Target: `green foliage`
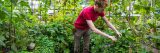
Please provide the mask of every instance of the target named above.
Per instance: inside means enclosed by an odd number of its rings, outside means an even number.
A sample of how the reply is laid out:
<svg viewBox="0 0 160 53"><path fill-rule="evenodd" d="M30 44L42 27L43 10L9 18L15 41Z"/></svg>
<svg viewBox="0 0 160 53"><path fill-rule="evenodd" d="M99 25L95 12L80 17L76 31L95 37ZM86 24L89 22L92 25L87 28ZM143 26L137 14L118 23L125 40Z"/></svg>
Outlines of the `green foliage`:
<svg viewBox="0 0 160 53"><path fill-rule="evenodd" d="M74 28L73 24L76 18L79 14L83 8L80 6L82 5L84 1L78 0L65 0L61 1L55 0L57 1L47 0L42 0L38 9L33 9L36 11L31 11L34 10L30 8L27 1L19 0L3 0L5 1L0 0L0 50L4 49L9 48L10 53L29 53L26 48L27 46L30 42L34 42L36 45L35 49L30 53L72 53L73 51L73 38L72 29ZM160 43L159 34L160 34L158 28L159 28L159 24L160 16L157 12L157 9L160 7L159 0L153 0L152 3L148 0L112 0L111 5L112 6L108 6L105 10L107 12L111 12L109 17L108 15L107 18L109 18L110 22L122 33L122 37L117 40L119 41L113 42L109 39L96 34L92 32L91 35L91 39L90 48L92 53L130 53L132 50L132 53L139 53L146 52L144 53L150 52L143 48L144 44L148 44L147 46L160 48L159 43ZM115 36L117 35L111 30L109 28L102 19L103 18L99 18L95 23L95 26L99 29L105 32L110 35ZM56 9L58 10L54 10L54 15L48 15L47 12L50 9ZM95 2L90 0L87 4L91 5L95 4L93 3ZM140 14L140 16L129 16L132 14ZM133 6L129 5L134 1ZM53 3L54 8L50 7ZM42 19L37 17L42 16ZM34 13L38 11L38 14ZM122 14L126 14L123 17ZM126 9L129 7L130 10ZM133 9L130 8L133 7Z"/></svg>

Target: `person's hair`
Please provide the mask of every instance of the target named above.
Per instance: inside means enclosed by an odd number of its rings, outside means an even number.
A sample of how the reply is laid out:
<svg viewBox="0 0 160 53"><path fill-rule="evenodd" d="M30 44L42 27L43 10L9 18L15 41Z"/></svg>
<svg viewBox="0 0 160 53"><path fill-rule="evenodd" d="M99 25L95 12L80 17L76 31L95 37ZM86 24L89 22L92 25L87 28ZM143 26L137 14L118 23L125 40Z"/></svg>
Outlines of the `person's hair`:
<svg viewBox="0 0 160 53"><path fill-rule="evenodd" d="M103 6L107 5L106 0L95 0L95 5L97 5L99 7L105 7Z"/></svg>

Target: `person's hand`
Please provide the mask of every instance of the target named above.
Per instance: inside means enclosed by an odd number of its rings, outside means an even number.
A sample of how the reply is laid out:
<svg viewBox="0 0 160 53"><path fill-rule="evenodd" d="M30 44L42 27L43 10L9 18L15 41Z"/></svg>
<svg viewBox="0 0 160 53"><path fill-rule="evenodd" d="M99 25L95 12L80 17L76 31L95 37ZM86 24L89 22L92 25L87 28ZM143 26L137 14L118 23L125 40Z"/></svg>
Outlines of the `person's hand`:
<svg viewBox="0 0 160 53"><path fill-rule="evenodd" d="M119 37L123 36L122 35L121 33L117 31L116 33L118 36Z"/></svg>
<svg viewBox="0 0 160 53"><path fill-rule="evenodd" d="M116 41L117 39L116 40L115 36L109 36L110 39L112 39L112 41Z"/></svg>

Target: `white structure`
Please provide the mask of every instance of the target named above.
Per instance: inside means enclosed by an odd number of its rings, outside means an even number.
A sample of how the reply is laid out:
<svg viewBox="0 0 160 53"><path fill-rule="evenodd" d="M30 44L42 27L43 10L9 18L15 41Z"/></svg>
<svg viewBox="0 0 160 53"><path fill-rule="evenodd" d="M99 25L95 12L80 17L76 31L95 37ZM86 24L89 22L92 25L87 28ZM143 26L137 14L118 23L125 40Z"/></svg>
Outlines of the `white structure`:
<svg viewBox="0 0 160 53"><path fill-rule="evenodd" d="M44 6L45 5L42 1L34 0L28 0L29 4L29 6L33 9L31 10L38 9L40 6L40 4ZM47 14L52 15L53 15L54 11L55 10L49 10L48 9ZM53 9L54 8L52 4L51 6L49 7ZM37 13L36 11L35 13Z"/></svg>

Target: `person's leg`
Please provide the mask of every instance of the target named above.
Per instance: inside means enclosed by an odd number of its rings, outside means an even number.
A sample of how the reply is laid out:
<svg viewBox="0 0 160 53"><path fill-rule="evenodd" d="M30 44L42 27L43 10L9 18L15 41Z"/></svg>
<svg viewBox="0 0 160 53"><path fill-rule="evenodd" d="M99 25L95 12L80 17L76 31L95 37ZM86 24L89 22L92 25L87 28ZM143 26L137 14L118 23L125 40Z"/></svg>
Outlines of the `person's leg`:
<svg viewBox="0 0 160 53"><path fill-rule="evenodd" d="M89 36L89 30L87 30L83 35L83 53L89 53L89 49L90 37L89 38L90 34Z"/></svg>
<svg viewBox="0 0 160 53"><path fill-rule="evenodd" d="M80 53L80 44L81 36L83 35L84 31L77 29L76 28L76 32L74 34L74 53Z"/></svg>

